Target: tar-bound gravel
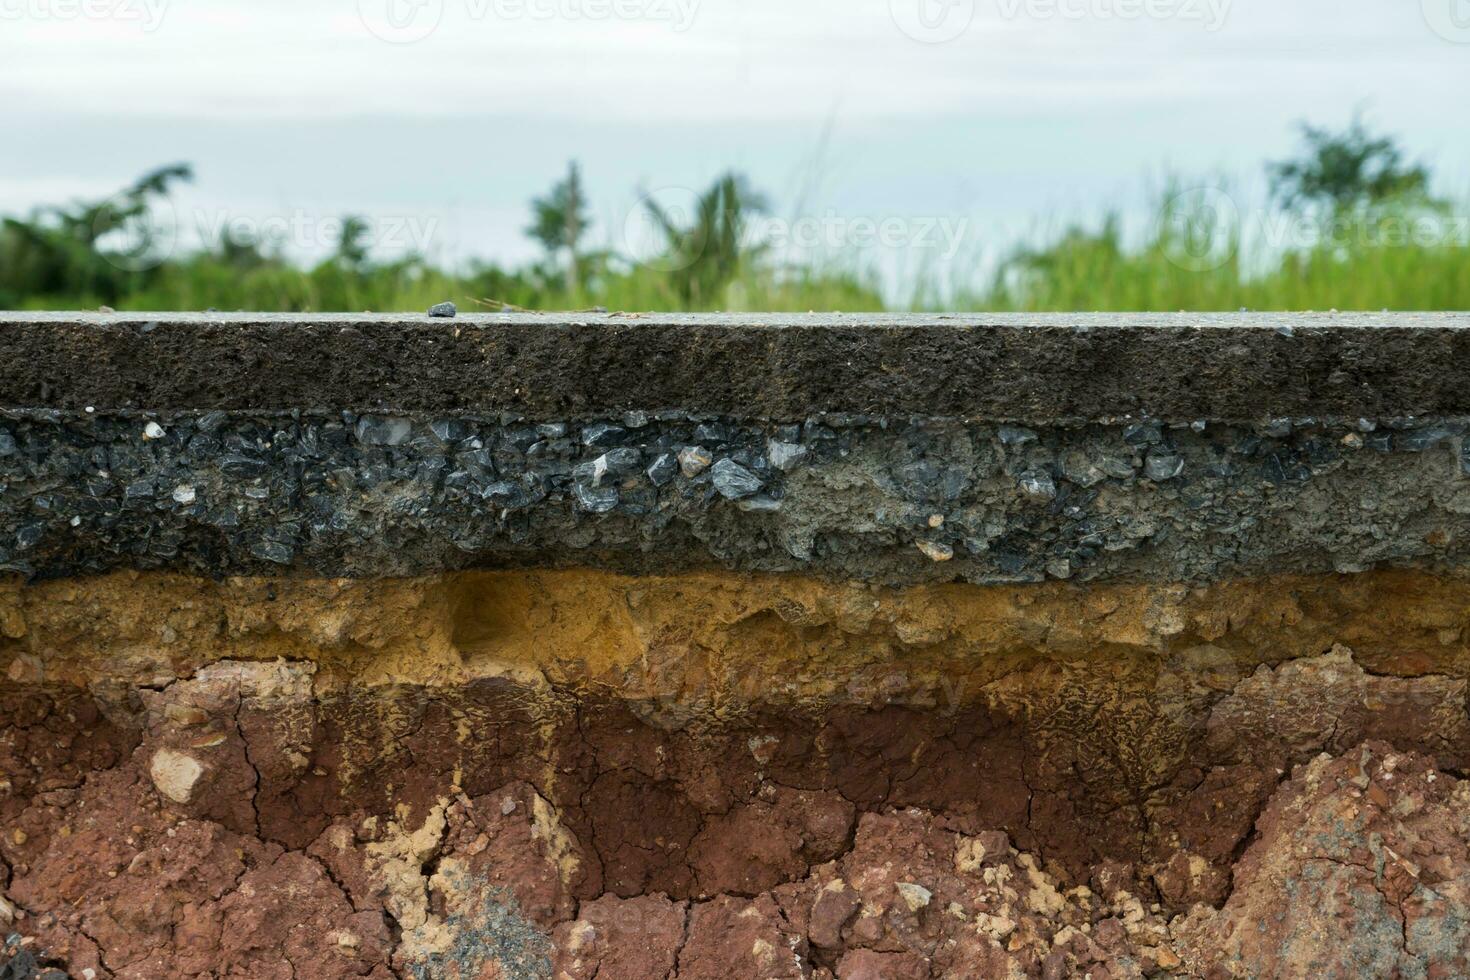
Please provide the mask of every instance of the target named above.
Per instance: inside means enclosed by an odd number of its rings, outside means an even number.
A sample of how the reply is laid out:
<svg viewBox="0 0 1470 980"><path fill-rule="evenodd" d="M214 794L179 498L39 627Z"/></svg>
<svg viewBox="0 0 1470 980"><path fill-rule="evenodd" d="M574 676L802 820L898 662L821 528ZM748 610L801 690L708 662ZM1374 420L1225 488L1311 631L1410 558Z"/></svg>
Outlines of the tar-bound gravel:
<svg viewBox="0 0 1470 980"><path fill-rule="evenodd" d="M1454 567L1470 558L1470 480L1467 476L1467 420L1274 420L1255 426L1144 423L1037 427L836 414L784 422L634 411L595 419L333 414L136 413L10 411L0 418L0 569L45 577L121 568L174 568L216 575L250 571L379 577L474 567L579 565L658 573L700 566L800 572L886 583L929 581L1012 582L1109 578L1190 582L1256 573L1353 571L1379 564Z"/></svg>

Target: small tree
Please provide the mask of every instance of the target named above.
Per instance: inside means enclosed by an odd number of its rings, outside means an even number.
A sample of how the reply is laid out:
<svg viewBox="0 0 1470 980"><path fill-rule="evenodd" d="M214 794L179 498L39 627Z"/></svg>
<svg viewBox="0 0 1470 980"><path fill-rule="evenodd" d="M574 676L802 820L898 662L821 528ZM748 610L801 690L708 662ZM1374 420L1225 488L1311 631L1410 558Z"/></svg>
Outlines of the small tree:
<svg viewBox="0 0 1470 980"><path fill-rule="evenodd" d="M26 220L7 218L0 225L0 299L13 304L18 297L54 295L95 297L111 304L127 291L153 279L172 242L166 240L160 249L160 234L169 230L155 227L153 208L167 196L176 182L192 180L192 167L182 163L156 168L108 200L39 209Z"/></svg>
<svg viewBox="0 0 1470 980"><path fill-rule="evenodd" d="M371 227L365 218L355 215L343 216L335 257L340 264L349 270L360 271L366 266L369 252Z"/></svg>
<svg viewBox="0 0 1470 980"><path fill-rule="evenodd" d="M691 224L680 227L674 217L650 197L644 201L650 216L665 238L672 277L683 300L691 305L710 303L738 272L742 259L747 258L746 230L751 217L766 210L765 199L752 189L743 176L727 172L698 198Z"/></svg>
<svg viewBox="0 0 1470 980"><path fill-rule="evenodd" d="M574 161L569 163L567 177L555 184L547 196L532 200L534 220L526 233L541 244L554 261L564 249L567 254L567 288L575 296L581 289L582 238L591 223L588 213L578 164Z"/></svg>
<svg viewBox="0 0 1470 980"><path fill-rule="evenodd" d="M1422 164L1405 164L1403 151L1388 136L1375 136L1368 131L1360 117L1355 117L1348 129L1339 133L1304 123L1299 126L1305 150L1299 158L1267 164L1272 196L1289 209L1321 209L1337 215L1362 211L1393 200L1429 204L1429 173Z"/></svg>

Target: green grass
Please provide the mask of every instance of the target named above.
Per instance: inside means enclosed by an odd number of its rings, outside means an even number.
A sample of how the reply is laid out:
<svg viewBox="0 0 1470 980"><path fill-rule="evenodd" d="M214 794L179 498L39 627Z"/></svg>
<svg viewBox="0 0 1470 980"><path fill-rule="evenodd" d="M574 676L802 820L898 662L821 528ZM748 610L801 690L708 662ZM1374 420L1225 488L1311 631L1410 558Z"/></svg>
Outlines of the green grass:
<svg viewBox="0 0 1470 980"><path fill-rule="evenodd" d="M1192 260L1190 234L1208 236L1213 229L1175 220L1161 207L1156 228L1172 228L1133 245L1125 244L1114 220L1092 229L1074 229L1039 246L1013 253L992 273L973 272L970 287L942 291L937 276L922 272L899 300L884 300L876 274L864 270L860 254L813 266L779 266L758 257L743 259L727 282L706 303L684 300L673 277L654 269L615 262L588 278L589 286L573 295L560 286L556 270L486 268L456 276L417 262L353 266L331 261L307 270L270 257L197 254L119 280L113 269L100 278L116 296L86 287L87 277L70 276L65 289L42 293L28 292L19 269L0 292L0 305L34 309L74 309L110 305L123 310L419 311L448 298L467 311L513 308L549 310L603 307L614 310L840 311L913 310L996 311L1134 311L1470 309L1470 254L1461 229L1441 245L1377 240L1371 235L1349 235L1352 246L1266 251L1249 249L1234 230L1214 240L1224 245L1211 262Z"/></svg>
<svg viewBox="0 0 1470 980"><path fill-rule="evenodd" d="M1470 249L1459 232L1444 234L1443 244L1374 241L1372 226L1397 219L1388 214L1365 221L1363 227L1344 236L1345 246L1324 245L1296 250L1253 251L1234 233L1217 240L1218 250L1192 249L1176 235L1158 235L1135 249L1123 248L1113 228L1094 233L1072 232L1041 250L1020 255L981 289L960 294L954 304L957 309L999 311L1228 311L1242 308L1261 311L1344 310L1470 310Z"/></svg>

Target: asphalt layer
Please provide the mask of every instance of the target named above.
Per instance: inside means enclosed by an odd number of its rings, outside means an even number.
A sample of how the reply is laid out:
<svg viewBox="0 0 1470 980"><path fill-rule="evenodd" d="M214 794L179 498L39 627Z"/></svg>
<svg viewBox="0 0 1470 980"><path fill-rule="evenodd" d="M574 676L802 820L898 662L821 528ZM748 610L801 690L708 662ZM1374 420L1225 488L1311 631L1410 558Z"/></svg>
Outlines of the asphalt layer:
<svg viewBox="0 0 1470 980"><path fill-rule="evenodd" d="M507 314L431 318L426 314L354 315L170 314L0 314L0 406L13 408L276 411L509 412L541 419L590 418L623 411L672 409L732 417L801 420L824 412L958 418L1042 425L1149 416L1168 422L1263 422L1275 417L1463 416L1470 412L1470 314L979 315L903 316L632 315L590 312L569 314Z"/></svg>

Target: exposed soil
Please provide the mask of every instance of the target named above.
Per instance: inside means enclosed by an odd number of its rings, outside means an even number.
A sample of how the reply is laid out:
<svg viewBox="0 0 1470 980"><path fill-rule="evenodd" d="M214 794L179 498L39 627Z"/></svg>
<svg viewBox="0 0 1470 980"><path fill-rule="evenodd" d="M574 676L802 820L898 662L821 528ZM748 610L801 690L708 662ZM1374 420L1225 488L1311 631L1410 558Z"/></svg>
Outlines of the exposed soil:
<svg viewBox="0 0 1470 980"><path fill-rule="evenodd" d="M0 905L0 976L163 977L667 977L1461 976L1466 970L1470 786L1459 781L1470 747L1466 702L1470 583L1411 571L1271 579L1197 587L1145 585L878 588L716 572L661 579L572 571L479 573L390 581L195 578L137 573L4 587L0 607Z"/></svg>

